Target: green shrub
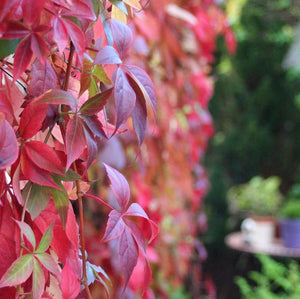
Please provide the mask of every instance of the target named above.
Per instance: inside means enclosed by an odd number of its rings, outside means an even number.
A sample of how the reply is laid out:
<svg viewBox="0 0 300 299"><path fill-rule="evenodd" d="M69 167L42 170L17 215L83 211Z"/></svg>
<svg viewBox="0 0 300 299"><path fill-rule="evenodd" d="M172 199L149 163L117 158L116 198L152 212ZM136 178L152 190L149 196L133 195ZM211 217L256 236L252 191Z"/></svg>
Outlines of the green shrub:
<svg viewBox="0 0 300 299"><path fill-rule="evenodd" d="M249 275L250 281L242 277L237 277L236 282L240 289L243 299L300 299L300 268L296 261L291 260L287 266L277 261L266 255L256 255L262 266L261 271L252 271Z"/></svg>

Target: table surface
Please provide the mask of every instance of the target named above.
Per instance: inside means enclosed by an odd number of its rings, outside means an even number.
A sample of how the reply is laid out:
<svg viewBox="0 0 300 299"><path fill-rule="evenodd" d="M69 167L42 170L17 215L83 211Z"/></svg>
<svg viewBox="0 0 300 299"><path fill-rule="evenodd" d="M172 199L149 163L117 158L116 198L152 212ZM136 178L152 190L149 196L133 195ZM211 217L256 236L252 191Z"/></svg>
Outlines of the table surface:
<svg viewBox="0 0 300 299"><path fill-rule="evenodd" d="M267 254L273 256L283 257L300 258L300 249L288 248L282 245L281 240L279 239L274 239L274 240L270 245L262 247L258 247L248 244L243 241L242 234L241 232L235 232L230 234L225 238L225 242L228 247L242 252L255 253L262 253Z"/></svg>

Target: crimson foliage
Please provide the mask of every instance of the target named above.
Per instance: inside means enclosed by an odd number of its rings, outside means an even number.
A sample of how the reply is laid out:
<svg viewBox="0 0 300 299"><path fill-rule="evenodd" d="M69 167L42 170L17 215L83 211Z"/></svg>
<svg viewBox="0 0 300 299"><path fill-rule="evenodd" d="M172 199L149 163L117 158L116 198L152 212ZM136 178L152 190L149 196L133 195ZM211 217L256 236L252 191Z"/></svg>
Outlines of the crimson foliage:
<svg viewBox="0 0 300 299"><path fill-rule="evenodd" d="M147 261L146 247L158 234L157 225L150 219L139 204L130 202L130 188L123 175L109 165L105 167L115 198L115 204L109 204L97 196L87 193L88 169L96 160L99 143L123 132L125 122L131 116L139 144L144 140L147 120L147 103L156 110L156 96L152 82L147 74L139 67L126 63L126 56L132 44L132 32L126 24L110 17L118 9L130 15L134 9L141 9L139 1L129 0L125 1L47 0L2 1L0 8L0 34L6 52L1 59L0 74L0 193L1 197L0 218L0 278L0 298L11 298L27 294L35 298L75 298L79 295L91 298L89 286L96 281L100 282L109 294L108 276L100 266L91 264L86 257L83 222L82 197L92 198L110 210L106 230L101 242L115 241L117 255L125 277L124 282L125 288L136 265L140 251L146 262L143 289L147 290L151 277L151 269ZM79 228L70 200L75 189L79 204ZM147 226L139 226L137 218L143 218ZM110 123L107 114L113 119Z"/></svg>

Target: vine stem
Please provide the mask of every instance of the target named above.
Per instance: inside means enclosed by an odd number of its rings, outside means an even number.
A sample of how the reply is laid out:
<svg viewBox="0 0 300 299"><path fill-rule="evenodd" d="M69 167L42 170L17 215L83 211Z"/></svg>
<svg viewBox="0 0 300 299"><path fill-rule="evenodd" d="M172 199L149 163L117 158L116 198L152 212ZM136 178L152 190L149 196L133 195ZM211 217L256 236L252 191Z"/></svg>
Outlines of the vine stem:
<svg viewBox="0 0 300 299"><path fill-rule="evenodd" d="M89 299L93 299L92 298L87 281L86 265L85 246L84 222L83 201L82 193L80 185L80 179L75 181L76 185L76 189L78 201L79 215L79 223L80 239L80 243L82 258L82 276L81 280L85 287L86 292ZM68 90L71 73L72 65L75 49L73 44L71 41L70 46L69 58L67 65L66 74L62 89L66 91ZM66 129L65 125L65 121L60 125L62 130L64 133ZM66 112L67 107L63 104L61 108L62 112ZM75 163L73 163L74 169L77 173L77 169ZM66 119L69 115L65 115Z"/></svg>

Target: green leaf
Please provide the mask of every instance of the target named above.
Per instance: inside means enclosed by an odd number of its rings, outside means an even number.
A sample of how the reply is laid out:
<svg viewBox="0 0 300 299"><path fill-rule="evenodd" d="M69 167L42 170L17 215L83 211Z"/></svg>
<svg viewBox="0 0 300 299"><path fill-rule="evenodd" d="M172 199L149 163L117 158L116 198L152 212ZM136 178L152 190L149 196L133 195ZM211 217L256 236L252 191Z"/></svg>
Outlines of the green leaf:
<svg viewBox="0 0 300 299"><path fill-rule="evenodd" d="M94 77L90 77L91 79L91 80L89 88L89 97L93 97L94 96L99 92L99 89L96 81Z"/></svg>
<svg viewBox="0 0 300 299"><path fill-rule="evenodd" d="M59 215L62 222L63 227L64 229L67 221L68 210L69 204L69 200L68 195L64 187L61 183L61 182L57 180L54 177L54 181L60 186L62 190L51 188L51 191L53 199L55 205Z"/></svg>
<svg viewBox="0 0 300 299"><path fill-rule="evenodd" d="M50 255L46 253L39 253L35 254L35 256L41 263L46 269L58 277L60 276L60 271L58 265L51 255Z"/></svg>
<svg viewBox="0 0 300 299"><path fill-rule="evenodd" d="M9 40L0 40L0 57L4 58L11 54L15 52L16 48L17 47L20 40L21 39L13 39Z"/></svg>
<svg viewBox="0 0 300 299"><path fill-rule="evenodd" d="M110 85L109 86L113 84L112 82L105 71L103 67L99 65L95 65L93 68L92 73L94 76L106 85Z"/></svg>
<svg viewBox="0 0 300 299"><path fill-rule="evenodd" d="M37 259L34 258L33 261L33 276L32 287L33 299L40 299L44 291L45 285L45 277L44 272L40 264Z"/></svg>
<svg viewBox="0 0 300 299"><path fill-rule="evenodd" d="M0 288L8 286L15 286L20 284L24 282L28 279L31 274L33 270L33 258L32 254L26 254L17 259L10 267L3 276L0 282Z"/></svg>
<svg viewBox="0 0 300 299"><path fill-rule="evenodd" d="M53 227L54 223L51 223L50 225L44 234L40 242L38 247L35 252L38 253L42 253L46 251L49 247L51 243L53 236Z"/></svg>
<svg viewBox="0 0 300 299"><path fill-rule="evenodd" d="M51 189L48 187L42 186L35 184L33 184L31 189L30 191L25 190L25 188L27 188L28 183L24 189L24 190L28 191L22 194L24 199L28 196L27 210L28 210L31 216L32 220L34 220L47 206L51 196ZM27 192L30 192L29 196ZM29 181L29 185L31 184Z"/></svg>
<svg viewBox="0 0 300 299"><path fill-rule="evenodd" d="M81 178L81 176L73 170L70 168L69 168L65 175L66 176L56 175L58 174L53 175L54 180L55 182L59 181L63 181L67 182L71 181L75 181Z"/></svg>
<svg viewBox="0 0 300 299"><path fill-rule="evenodd" d="M34 250L36 246L36 240L33 232L31 228L27 223L16 220L15 220L24 236L25 236L32 246Z"/></svg>

